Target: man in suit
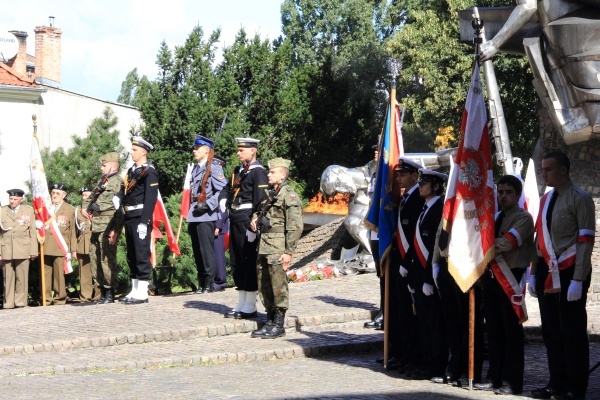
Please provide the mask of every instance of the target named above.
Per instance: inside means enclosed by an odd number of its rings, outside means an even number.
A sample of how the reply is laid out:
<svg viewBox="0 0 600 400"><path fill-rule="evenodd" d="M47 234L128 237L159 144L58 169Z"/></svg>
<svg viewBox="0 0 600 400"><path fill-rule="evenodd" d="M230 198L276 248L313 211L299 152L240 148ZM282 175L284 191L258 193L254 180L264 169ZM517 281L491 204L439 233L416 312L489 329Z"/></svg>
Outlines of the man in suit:
<svg viewBox="0 0 600 400"><path fill-rule="evenodd" d="M193 251L197 269L198 288L194 293L198 294L215 292L216 258L214 246L216 223L219 212L219 194L227 183L221 165L213 163L214 153L214 142L203 136L197 135L192 147L192 153L197 164L192 171L190 190L191 197L190 208L187 218L189 234L191 238Z"/></svg>
<svg viewBox="0 0 600 400"><path fill-rule="evenodd" d="M76 249L77 245L75 218L75 208L66 202L67 189L65 185L61 183L56 183L52 185L51 194L52 203L50 207L50 211L52 218L45 224L46 234L46 239L44 243L45 256L44 257L45 289L46 305L62 305L66 303L65 277L64 276L66 263L77 257ZM54 221L58 229L56 232L50 228L50 224Z"/></svg>
<svg viewBox="0 0 600 400"><path fill-rule="evenodd" d="M442 375L445 371L448 358L448 348L445 341L441 301L433 279L432 264L436 235L442 216L444 201L442 196L447 175L442 173L423 168L420 172L419 193L425 202L419 216L412 245L407 255L408 282L415 291L414 295L419 339L419 347L422 359L421 367L411 373L411 379L430 379L435 376Z"/></svg>
<svg viewBox="0 0 600 400"><path fill-rule="evenodd" d="M259 140L250 138L236 138L237 144L237 155L242 164L236 168L230 181L221 193L221 201L226 202L229 210L230 226L230 261L233 277L239 295L238 304L231 310L225 313L225 318L247 319L257 316L256 302L258 287L258 282L256 266L258 241L255 233L250 230L250 223L253 212L257 210L260 203L264 197L268 184L267 172L257 159L257 149Z"/></svg>
<svg viewBox="0 0 600 400"><path fill-rule="evenodd" d="M94 188L90 186L85 186L80 191L82 198L82 205L77 207L75 211L75 219L77 230L77 257L79 269L80 288L79 293L79 298L82 303L97 301L100 299L100 291L92 272L92 266L90 262L90 245L92 220L87 216L86 209L88 204L88 200Z"/></svg>
<svg viewBox="0 0 600 400"><path fill-rule="evenodd" d="M23 200L24 191L20 189L12 189L7 191L9 195L9 205L2 207L0 213L0 264L2 264L4 289L3 308L9 309L27 306L28 296L28 282L29 260L38 257L38 245L36 231L34 209L30 206L21 204Z"/></svg>

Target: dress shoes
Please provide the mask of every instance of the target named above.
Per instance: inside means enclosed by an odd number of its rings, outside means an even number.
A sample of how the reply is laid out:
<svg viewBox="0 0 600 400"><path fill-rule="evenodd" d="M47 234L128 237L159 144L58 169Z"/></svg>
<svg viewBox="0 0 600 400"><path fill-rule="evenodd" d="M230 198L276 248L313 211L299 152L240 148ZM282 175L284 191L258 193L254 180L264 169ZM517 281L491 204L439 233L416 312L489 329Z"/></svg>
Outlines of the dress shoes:
<svg viewBox="0 0 600 400"><path fill-rule="evenodd" d="M372 329L376 328L377 322L375 320L371 320L364 323L364 328Z"/></svg>
<svg viewBox="0 0 600 400"><path fill-rule="evenodd" d="M516 395L521 394L513 391L510 386L506 385L502 385L502 386L496 389L494 389L494 393L498 395Z"/></svg>
<svg viewBox="0 0 600 400"><path fill-rule="evenodd" d="M236 311L232 309L233 310L227 311L229 312L224 313L224 318L234 318L236 313L238 313L238 311Z"/></svg>
<svg viewBox="0 0 600 400"><path fill-rule="evenodd" d="M431 381L434 383L445 384L451 384L457 380L452 376L447 374L443 376L435 376L431 378Z"/></svg>
<svg viewBox="0 0 600 400"><path fill-rule="evenodd" d="M485 382L487 383L476 383L472 386L476 389L479 390L488 391L492 391L494 390L494 386L493 383L489 382ZM468 381L467 384L468 386Z"/></svg>
<svg viewBox="0 0 600 400"><path fill-rule="evenodd" d="M410 379L413 380L431 380L432 376L427 370L423 369L414 369L410 374Z"/></svg>
<svg viewBox="0 0 600 400"><path fill-rule="evenodd" d="M549 386L544 387L531 390L531 395L533 398L540 399L549 399L553 396L561 395L559 394L563 391L561 391L554 389Z"/></svg>
<svg viewBox="0 0 600 400"><path fill-rule="evenodd" d="M382 331L384 328L384 323L382 319L381 321L377 321L375 324L375 330Z"/></svg>
<svg viewBox="0 0 600 400"><path fill-rule="evenodd" d="M205 289L201 287L199 288L192 293L194 294L203 294L205 290L203 290Z"/></svg>
<svg viewBox="0 0 600 400"><path fill-rule="evenodd" d="M225 291L225 286L213 286L213 288L212 292L218 292Z"/></svg>
<svg viewBox="0 0 600 400"><path fill-rule="evenodd" d="M238 312L234 312L233 317L235 319L248 319L257 317L257 311L256 311L249 313L244 312L240 311L236 311Z"/></svg>
<svg viewBox="0 0 600 400"><path fill-rule="evenodd" d="M147 303L149 302L148 298L144 299L137 299L132 297L125 300L124 299L123 304L131 305Z"/></svg>

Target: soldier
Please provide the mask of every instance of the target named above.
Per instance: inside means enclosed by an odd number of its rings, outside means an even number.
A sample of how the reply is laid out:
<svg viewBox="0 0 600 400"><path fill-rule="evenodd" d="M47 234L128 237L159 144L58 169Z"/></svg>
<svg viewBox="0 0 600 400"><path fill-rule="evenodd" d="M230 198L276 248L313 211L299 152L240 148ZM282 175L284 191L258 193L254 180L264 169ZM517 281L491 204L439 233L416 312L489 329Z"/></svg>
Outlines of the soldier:
<svg viewBox="0 0 600 400"><path fill-rule="evenodd" d="M118 275L116 258L117 248L117 239L120 233L123 218L122 213L118 212L112 201L113 197L119 192L123 181L119 173L119 164L120 154L116 152L110 152L99 158L102 176L96 189L100 194L89 206L89 210L92 214L92 233L90 243L90 260L94 279L99 285L101 292L101 296L97 304L106 304L114 302L114 289L116 288Z"/></svg>
<svg viewBox="0 0 600 400"><path fill-rule="evenodd" d="M405 157L400 157L396 169L396 179L400 189L405 190L400 200L396 238L392 245L390 264L390 287L389 302L390 308L388 314L390 316L388 337L391 357L388 361L387 369L393 370L397 369L402 373L412 370L418 362L416 317L413 308L413 296L409 290L407 276L408 272L405 257L412 244L418 218L425 200L419 195L418 184L418 171L423 166Z"/></svg>
<svg viewBox="0 0 600 400"><path fill-rule="evenodd" d="M9 205L1 207L0 218L0 261L2 265L4 289L3 308L8 309L26 307L28 299L28 282L29 260L38 257L38 245L36 231L34 209L30 206L21 204L23 200L24 191L20 189L12 189L7 191L9 198Z"/></svg>
<svg viewBox="0 0 600 400"><path fill-rule="evenodd" d="M292 257L303 230L302 213L302 203L299 197L285 182L289 174L290 161L282 158L275 158L268 163L268 180L271 190L261 205L259 212L254 214L250 227L252 231L258 231L260 236L257 264L259 292L261 300L267 312L267 320L261 329L253 331L251 336L269 339L285 336L284 320L286 312L289 307L289 296L286 272L290 265Z"/></svg>
<svg viewBox="0 0 600 400"><path fill-rule="evenodd" d="M495 243L496 257L488 267L488 273L483 276L483 291L486 325L489 347L489 362L490 366L488 376L489 382L475 385L475 387L484 390L493 390L497 394L521 394L523 386L524 360L524 335L522 323L526 320L525 310L521 306L524 301L524 282L521 288L521 281L525 279L525 272L530 263L533 247L534 224L530 213L520 208L518 203L522 190L522 182L513 175L506 175L499 180L497 188L498 202L502 209L496 216Z"/></svg>
<svg viewBox="0 0 600 400"><path fill-rule="evenodd" d="M92 266L90 262L90 245L92 220L88 217L86 210L88 200L94 188L90 186L85 186L80 191L82 198L82 205L77 207L75 211L75 221L77 229L77 252L79 269L80 289L79 298L82 303L97 301L100 299L100 291L96 281L92 272Z"/></svg>
<svg viewBox="0 0 600 400"><path fill-rule="evenodd" d="M51 194L52 203L50 209L52 217L45 225L46 230L44 265L45 280L46 284L45 291L46 305L62 305L66 303L66 294L64 273L65 269L65 263L77 257L76 249L77 245L75 218L75 208L66 202L67 189L65 185L60 183L56 183L52 185ZM56 234L49 226L54 220L59 228Z"/></svg>
<svg viewBox="0 0 600 400"><path fill-rule="evenodd" d="M423 168L420 171L419 194L425 201L416 226L413 242L402 264L408 269L408 280L410 285L414 290L415 307L416 311L420 354L422 358L421 366L410 374L411 379L427 379L444 374L448 358L448 349L443 332L444 328L441 303L439 295L434 283L432 268L432 259L437 231L441 220L444 202L441 196L444 191L444 185L448 175Z"/></svg>
<svg viewBox="0 0 600 400"><path fill-rule="evenodd" d="M264 191L268 186L267 172L257 159L257 148L259 140L248 138L236 138L238 146L237 155L242 164L235 169L231 180L221 193L221 202L226 202L229 209L230 229L230 262L233 276L239 295L238 304L231 310L224 314L225 318L243 319L257 317L256 301L258 286L256 266L257 246L256 234L249 229L253 211L257 209L264 196Z"/></svg>
<svg viewBox="0 0 600 400"><path fill-rule="evenodd" d="M529 290L531 295L538 298L542 328L542 334L547 351L550 380L547 386L532 390L532 396L536 398L583 399L588 387L589 349L587 326L586 299L591 279L591 257L595 235L595 209L593 199L584 190L573 184L569 176L570 170L570 159L562 152L551 152L542 159L542 176L548 186L554 188L542 197L538 216L535 227L537 235L536 242L539 259L532 266L532 272L529 282Z"/></svg>
<svg viewBox="0 0 600 400"><path fill-rule="evenodd" d="M220 204L217 213L217 220L215 223L215 234L214 246L216 265L216 270L214 287L214 291L222 291L226 289L227 277L225 254L229 244L229 220L227 211L225 207L221 208ZM213 159L213 164L219 164L224 171L226 164L225 159L217 155L215 155Z"/></svg>
<svg viewBox="0 0 600 400"><path fill-rule="evenodd" d="M131 157L135 164L127 171L122 190L112 199L116 210L122 205L125 212L124 220L127 248L127 260L132 281L132 290L123 300L123 304L135 304L148 303L148 285L152 269L150 258L151 254L151 234L147 231L152 229L152 220L154 208L158 197L158 173L152 164L147 160L148 152L154 148L151 144L139 136L134 136L132 140Z"/></svg>
<svg viewBox="0 0 600 400"><path fill-rule="evenodd" d="M198 294L215 292L214 283L216 275L216 259L214 247L216 223L219 212L219 193L227 183L221 165L213 163L214 151L214 142L203 136L197 135L192 148L194 158L198 163L193 169L191 179L191 198L190 207L187 218L189 234L191 238L193 251L197 269L198 288L194 293Z"/></svg>

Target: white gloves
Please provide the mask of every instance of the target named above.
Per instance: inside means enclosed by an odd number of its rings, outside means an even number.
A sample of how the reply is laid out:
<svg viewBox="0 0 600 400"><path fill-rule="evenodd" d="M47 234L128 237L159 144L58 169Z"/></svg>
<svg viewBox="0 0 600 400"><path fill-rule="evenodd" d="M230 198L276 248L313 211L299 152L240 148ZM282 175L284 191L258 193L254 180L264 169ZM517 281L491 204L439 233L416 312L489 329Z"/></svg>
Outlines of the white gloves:
<svg viewBox="0 0 600 400"><path fill-rule="evenodd" d="M582 293L582 282L580 281L571 280L571 282L568 288L567 297L567 301L576 301L580 299L581 299Z"/></svg>
<svg viewBox="0 0 600 400"><path fill-rule="evenodd" d="M440 268L439 264L435 263L432 266L432 271L433 279L437 281L438 275L439 277Z"/></svg>
<svg viewBox="0 0 600 400"><path fill-rule="evenodd" d="M535 275L530 275L528 281L528 291L531 297L537 298L536 285L536 279Z"/></svg>
<svg viewBox="0 0 600 400"><path fill-rule="evenodd" d="M434 292L432 284L424 283L422 289L423 293L427 296L431 296Z"/></svg>
<svg viewBox="0 0 600 400"><path fill-rule="evenodd" d="M121 201L119 197L117 196L113 196L112 201L113 205L116 211L117 210L120 208Z"/></svg>
<svg viewBox="0 0 600 400"><path fill-rule="evenodd" d="M41 229L44 227L44 223L40 220L36 220L35 223L36 229L40 230Z"/></svg>
<svg viewBox="0 0 600 400"><path fill-rule="evenodd" d="M148 227L146 224L139 224L137 230L140 239L143 240L145 239L147 235L147 231Z"/></svg>
<svg viewBox="0 0 600 400"><path fill-rule="evenodd" d="M221 201L220 199L219 206L220 210L223 214L226 210L226 207L227 199L222 199Z"/></svg>
<svg viewBox="0 0 600 400"><path fill-rule="evenodd" d="M247 230L246 233L246 237L247 235L248 242L252 242L256 239L257 235L256 233L251 231L252 230Z"/></svg>
<svg viewBox="0 0 600 400"><path fill-rule="evenodd" d="M400 264L399 271L399 272L402 277L406 277L408 274L408 270L401 265Z"/></svg>

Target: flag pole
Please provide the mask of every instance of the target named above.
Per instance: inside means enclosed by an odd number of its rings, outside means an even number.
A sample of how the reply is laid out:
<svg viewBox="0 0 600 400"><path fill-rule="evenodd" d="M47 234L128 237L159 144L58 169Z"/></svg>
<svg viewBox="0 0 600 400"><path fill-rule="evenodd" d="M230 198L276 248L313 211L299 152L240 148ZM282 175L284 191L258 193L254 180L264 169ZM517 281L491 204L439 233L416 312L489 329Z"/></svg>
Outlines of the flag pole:
<svg viewBox="0 0 600 400"><path fill-rule="evenodd" d="M183 219L183 215L180 215L179 219L177 232L176 237L176 244L178 244L179 239L182 226ZM172 253L172 261L171 266L173 266L175 261L176 254L174 253Z"/></svg>
<svg viewBox="0 0 600 400"><path fill-rule="evenodd" d="M40 241L40 255L39 259L40 267L40 286L42 301L42 306L46 307L46 292L45 273L44 268L45 264L44 259L44 241ZM39 142L37 134L37 119L36 114L32 115L33 125L33 136L37 143L39 149ZM37 216L39 210L34 209Z"/></svg>

